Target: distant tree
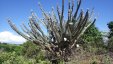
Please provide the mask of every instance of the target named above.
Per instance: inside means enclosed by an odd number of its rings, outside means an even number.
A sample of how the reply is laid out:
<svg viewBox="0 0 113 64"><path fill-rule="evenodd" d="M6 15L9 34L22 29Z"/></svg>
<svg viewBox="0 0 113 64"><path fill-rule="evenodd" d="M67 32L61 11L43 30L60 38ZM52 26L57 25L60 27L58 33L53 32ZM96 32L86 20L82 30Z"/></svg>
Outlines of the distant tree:
<svg viewBox="0 0 113 64"><path fill-rule="evenodd" d="M97 29L98 28L94 26L96 25L93 25L87 29L82 37L86 45L92 46L95 47L102 47L104 45L101 32Z"/></svg>
<svg viewBox="0 0 113 64"><path fill-rule="evenodd" d="M14 52L14 51L18 53L16 54L19 54L21 50L21 46L14 44L10 44L4 43L6 44L2 43L0 44L0 48L2 51L9 52Z"/></svg>
<svg viewBox="0 0 113 64"><path fill-rule="evenodd" d="M110 31L108 36L109 40L108 39L108 44L107 48L110 49L108 50L113 52L113 21L111 21L107 24Z"/></svg>
<svg viewBox="0 0 113 64"><path fill-rule="evenodd" d="M110 30L108 38L111 38L113 35L113 21L111 21L107 24L109 29Z"/></svg>
<svg viewBox="0 0 113 64"><path fill-rule="evenodd" d="M81 44L83 47L83 49L89 52L97 54L101 54L106 52L106 47L104 43L102 34L101 33L97 28L97 27L94 26L96 25L93 25L87 29L82 37L82 44Z"/></svg>
<svg viewBox="0 0 113 64"><path fill-rule="evenodd" d="M78 0L77 2L77 6L75 11L74 8L74 2L75 1L71 0L69 0L68 7L68 11L67 11L68 13L67 20L64 20L64 0L62 0L62 7L60 11L58 4L57 7L58 18L55 14L54 10L53 8L51 13L46 13L43 8L42 8L40 4L39 5L42 12L44 18L42 19L38 18L35 14L35 13L32 12L32 14L30 18L29 19L29 24L28 22L30 29L25 26L23 23L22 27L21 25L23 32L19 31L17 27L10 21L12 20L8 20L8 22L12 28L14 30L20 35L26 39L33 42L34 43L39 46L41 46L41 50L42 49L48 52L48 55L52 55L50 57L52 61L53 64L58 62L56 61L59 59L65 60L63 61L68 61L70 56L71 56L73 52L74 53L75 48L74 47L76 46L77 42L81 37L87 29L88 28L96 21L96 19L92 20L91 18L90 20L92 13L90 14L89 10L86 11L86 13L82 10L81 10L79 15L78 16L80 6L81 4L81 0ZM44 26L47 31L46 35L42 29L42 25ZM40 23L42 24L40 27ZM73 2L71 3L70 1L71 1Z"/></svg>

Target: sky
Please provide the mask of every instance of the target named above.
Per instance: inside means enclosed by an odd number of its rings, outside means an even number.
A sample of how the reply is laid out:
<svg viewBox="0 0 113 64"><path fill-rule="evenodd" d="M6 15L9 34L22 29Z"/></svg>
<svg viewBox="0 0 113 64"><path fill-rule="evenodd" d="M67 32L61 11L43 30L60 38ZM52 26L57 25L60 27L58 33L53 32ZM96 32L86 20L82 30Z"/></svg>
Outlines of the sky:
<svg viewBox="0 0 113 64"><path fill-rule="evenodd" d="M11 43L13 42L15 44L20 44L26 41L25 39L20 36L15 32L13 31L9 25L8 26L7 19L9 19L10 18L13 22L14 23L17 25L18 28L21 24L23 22L27 23L28 21L28 19L31 13L31 9L32 10L41 18L42 18L42 15L38 5L38 3L39 1L42 5L45 11L50 12L52 7L54 7L55 10L56 8L57 3L60 7L61 5L61 0L0 0L0 41L5 42ZM106 32L110 31L109 30L107 27L107 23L110 21L113 21L113 0L82 0L81 10L82 8L85 12L88 8L91 11L94 7L94 17L97 17L97 20L95 24L97 28L101 31ZM68 11L67 10L67 8L68 0L65 0L65 11ZM66 12L65 13L64 17L66 18L67 12ZM78 0L75 0L75 5L76 5L76 1ZM74 9L76 9L76 6L75 7ZM13 40L11 39L14 38Z"/></svg>

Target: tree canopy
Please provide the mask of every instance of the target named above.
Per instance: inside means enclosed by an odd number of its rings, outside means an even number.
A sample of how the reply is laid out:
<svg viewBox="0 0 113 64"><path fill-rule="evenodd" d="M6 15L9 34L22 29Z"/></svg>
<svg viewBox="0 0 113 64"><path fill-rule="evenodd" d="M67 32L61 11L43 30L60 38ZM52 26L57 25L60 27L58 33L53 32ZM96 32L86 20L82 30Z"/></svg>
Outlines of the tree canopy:
<svg viewBox="0 0 113 64"><path fill-rule="evenodd" d="M113 35L113 21L111 21L107 24L109 29L110 30L108 38L111 38Z"/></svg>

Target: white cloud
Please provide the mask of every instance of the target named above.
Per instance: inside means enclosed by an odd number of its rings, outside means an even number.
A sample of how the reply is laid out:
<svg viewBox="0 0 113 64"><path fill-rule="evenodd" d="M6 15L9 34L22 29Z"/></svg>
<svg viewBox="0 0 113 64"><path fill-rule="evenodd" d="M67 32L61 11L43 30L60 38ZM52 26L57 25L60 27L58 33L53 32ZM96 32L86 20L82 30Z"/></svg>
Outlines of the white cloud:
<svg viewBox="0 0 113 64"><path fill-rule="evenodd" d="M21 44L26 41L23 37L16 35L8 31L2 31L4 32L0 32L0 42L2 42L14 44Z"/></svg>

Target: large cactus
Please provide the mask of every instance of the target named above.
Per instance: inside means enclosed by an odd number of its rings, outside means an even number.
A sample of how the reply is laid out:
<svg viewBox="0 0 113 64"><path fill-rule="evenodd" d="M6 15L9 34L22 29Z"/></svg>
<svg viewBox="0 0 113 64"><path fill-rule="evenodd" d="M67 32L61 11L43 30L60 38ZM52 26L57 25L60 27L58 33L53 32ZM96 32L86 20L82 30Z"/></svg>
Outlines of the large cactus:
<svg viewBox="0 0 113 64"><path fill-rule="evenodd" d="M11 21L12 20L8 20L8 22L13 30L14 30L20 35L26 39L33 42L34 43L39 46L41 46L42 49L47 51L48 53L52 55L52 57L57 58L64 59L64 60L68 59L68 57L72 54L73 50L72 50L74 46L75 48L76 43L84 33L88 27L90 27L96 20L97 19L91 20L91 17L90 17L92 13L87 10L85 14L82 9L80 12L80 14L78 14L79 9L81 4L81 0L79 0L77 1L77 5L76 10L72 10L74 9L74 2L75 1L71 0L73 2L69 2L71 1L69 0L68 5L68 16L67 20L64 20L64 0L62 0L62 9L60 11L58 4L57 7L58 18L56 15L53 8L52 7L52 12L50 13L46 13L43 8L42 8L40 4L39 5L40 8L42 12L43 18L43 19L38 18L34 12L31 13L31 17L30 15L28 26L29 24L30 29L26 26L24 25L26 24L22 24L21 29L22 27L23 32L22 32L19 30L18 29ZM46 28L47 32L47 34L43 31L41 27L42 27L42 25ZM91 22L92 21L94 22Z"/></svg>

